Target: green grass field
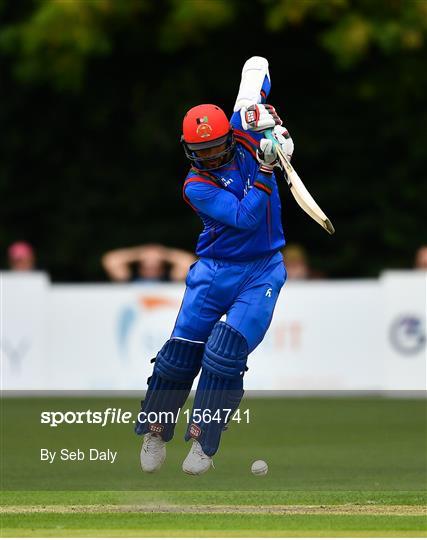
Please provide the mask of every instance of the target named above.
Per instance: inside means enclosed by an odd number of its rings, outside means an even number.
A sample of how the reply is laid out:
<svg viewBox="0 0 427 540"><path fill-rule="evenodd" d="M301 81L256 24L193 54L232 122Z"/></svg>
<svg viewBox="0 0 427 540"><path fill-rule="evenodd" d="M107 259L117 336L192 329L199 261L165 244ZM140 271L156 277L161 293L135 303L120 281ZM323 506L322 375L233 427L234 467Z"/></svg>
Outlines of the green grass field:
<svg viewBox="0 0 427 540"><path fill-rule="evenodd" d="M427 531L426 503L427 469L425 400L416 399L354 398L245 398L242 409L251 409L250 423L235 424L224 434L222 447L215 459L215 469L200 478L186 477L179 469L188 449L182 438L184 426L180 421L174 441L168 445L168 458L163 469L156 475L145 475L140 471L138 454L141 440L133 434L131 425L113 425L103 428L87 425L65 425L53 428L40 424L40 411L99 410L113 406L128 410L137 408L136 400L127 398L52 397L48 398L5 398L2 404L2 536L345 536L425 536ZM114 448L119 456L115 464L83 461L46 463L40 461L40 447L56 450L62 449ZM269 465L269 473L265 478L250 475L250 465L256 459L265 459Z"/></svg>

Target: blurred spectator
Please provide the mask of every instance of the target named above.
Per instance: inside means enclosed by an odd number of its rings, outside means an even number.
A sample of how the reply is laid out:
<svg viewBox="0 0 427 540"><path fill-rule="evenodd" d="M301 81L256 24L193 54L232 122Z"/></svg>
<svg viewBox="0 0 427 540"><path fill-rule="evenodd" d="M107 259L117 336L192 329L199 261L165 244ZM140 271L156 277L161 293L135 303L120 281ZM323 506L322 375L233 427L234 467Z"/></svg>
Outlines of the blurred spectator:
<svg viewBox="0 0 427 540"><path fill-rule="evenodd" d="M427 245L424 245L419 247L415 255L414 268L417 269L427 270Z"/></svg>
<svg viewBox="0 0 427 540"><path fill-rule="evenodd" d="M10 245L8 249L8 266L11 271L31 271L35 270L35 255L33 247L29 243L22 241L18 241Z"/></svg>
<svg viewBox="0 0 427 540"><path fill-rule="evenodd" d="M287 271L287 278L290 280L301 280L308 279L310 272L306 253L303 247L297 244L289 244L284 248L283 253L285 263Z"/></svg>
<svg viewBox="0 0 427 540"><path fill-rule="evenodd" d="M306 251L300 244L288 244L282 251L287 271L287 278L290 280L296 280L317 279L326 277L323 273L312 269L310 267Z"/></svg>
<svg viewBox="0 0 427 540"><path fill-rule="evenodd" d="M136 281L142 280L147 281L183 281L188 271L189 267L196 259L194 255L188 252L155 244L145 245L115 250L109 252L104 255L102 259L102 264L104 269L112 280L121 282Z"/></svg>

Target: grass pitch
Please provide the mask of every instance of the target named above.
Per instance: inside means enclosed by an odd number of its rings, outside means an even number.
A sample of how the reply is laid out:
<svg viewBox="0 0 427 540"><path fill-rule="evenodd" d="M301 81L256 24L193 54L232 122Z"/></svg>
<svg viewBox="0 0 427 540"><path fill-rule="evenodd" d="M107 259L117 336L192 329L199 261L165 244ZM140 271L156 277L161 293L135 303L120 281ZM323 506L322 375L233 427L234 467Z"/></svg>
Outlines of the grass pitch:
<svg viewBox="0 0 427 540"><path fill-rule="evenodd" d="M149 493L127 492L27 492L23 498L20 493L12 492L7 494L2 516L2 535L28 537L125 536L192 536L247 537L280 536L343 536L372 537L376 536L423 537L426 532L425 498L422 493L356 492L268 492L231 492L186 492L184 498L182 492L153 492Z"/></svg>
<svg viewBox="0 0 427 540"><path fill-rule="evenodd" d="M188 447L182 442L183 424L178 426L176 439L168 447L168 459L163 470L155 475L145 475L139 471L138 454L140 439L133 435L129 426L111 426L102 430L85 425L56 428L40 427L40 410L98 410L113 404L111 398L10 398L3 401L2 476L3 488L1 519L2 536L36 537L41 536L235 536L358 536L425 536L427 531L426 498L427 470L425 401L417 399L341 398L246 399L242 408L251 408L251 424L235 424L224 434L223 445L215 461L216 469L199 478L185 477L179 469ZM121 457L116 464L78 463L40 463L38 451L41 444L50 448L115 446ZM254 477L248 472L253 459L266 459L271 469L266 477ZM135 400L120 398L120 405L130 410L135 409ZM26 434L28 443L23 446L22 431L23 418L28 426Z"/></svg>

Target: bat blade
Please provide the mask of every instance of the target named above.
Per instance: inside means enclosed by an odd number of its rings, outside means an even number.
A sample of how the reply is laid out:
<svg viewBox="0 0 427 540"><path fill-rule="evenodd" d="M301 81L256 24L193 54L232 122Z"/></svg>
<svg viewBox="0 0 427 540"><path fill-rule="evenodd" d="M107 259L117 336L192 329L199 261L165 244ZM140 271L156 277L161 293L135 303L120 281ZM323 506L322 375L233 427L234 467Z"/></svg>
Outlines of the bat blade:
<svg viewBox="0 0 427 540"><path fill-rule="evenodd" d="M286 156L273 134L271 130L265 132L266 136L274 142L276 146L280 162L287 176L287 182L292 194L299 205L309 216L319 224L330 234L334 234L335 229L332 223L315 201L305 186Z"/></svg>

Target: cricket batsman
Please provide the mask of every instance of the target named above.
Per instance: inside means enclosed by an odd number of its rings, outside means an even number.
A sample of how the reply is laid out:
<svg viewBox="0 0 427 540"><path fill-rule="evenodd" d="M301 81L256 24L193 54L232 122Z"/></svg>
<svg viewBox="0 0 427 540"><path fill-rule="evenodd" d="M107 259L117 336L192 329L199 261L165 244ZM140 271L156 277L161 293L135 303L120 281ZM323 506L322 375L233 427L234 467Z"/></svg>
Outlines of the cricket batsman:
<svg viewBox="0 0 427 540"><path fill-rule="evenodd" d="M281 222L281 205L274 170L279 165L275 145L262 135L264 130L271 129L289 160L295 147L274 108L265 103L271 87L267 59L252 56L244 65L240 87L231 120L215 105L199 105L189 110L183 120L182 146L192 166L183 185L183 198L201 218L204 228L199 237L196 252L199 260L191 266L186 279L186 290L173 332L154 360L154 369L135 429L136 433L144 436L140 457L142 469L146 472L156 472L166 459L166 443L172 439L178 412L187 399L195 378L201 370L193 408L185 439L192 440L192 446L183 464L183 472L197 476L209 470L230 416L238 407L243 396L243 380L247 367L248 356L262 341L269 327L280 291L286 280L286 271L280 250L286 244Z"/></svg>

